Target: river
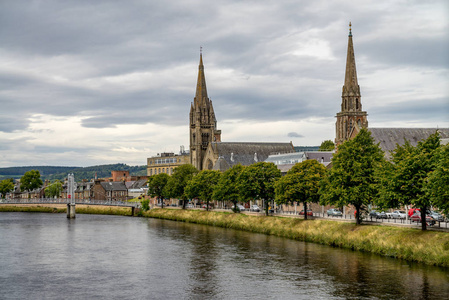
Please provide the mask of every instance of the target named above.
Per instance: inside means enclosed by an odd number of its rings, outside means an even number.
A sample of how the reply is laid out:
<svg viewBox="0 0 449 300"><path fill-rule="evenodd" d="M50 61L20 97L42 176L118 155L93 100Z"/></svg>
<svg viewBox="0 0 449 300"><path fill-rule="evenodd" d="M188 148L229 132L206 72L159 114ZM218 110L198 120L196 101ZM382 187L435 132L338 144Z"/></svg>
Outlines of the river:
<svg viewBox="0 0 449 300"><path fill-rule="evenodd" d="M269 236L227 229L163 220L117 216L89 215L78 214L76 219L67 219L65 214L21 213L0 213L0 299L449 299L449 270L372 255Z"/></svg>

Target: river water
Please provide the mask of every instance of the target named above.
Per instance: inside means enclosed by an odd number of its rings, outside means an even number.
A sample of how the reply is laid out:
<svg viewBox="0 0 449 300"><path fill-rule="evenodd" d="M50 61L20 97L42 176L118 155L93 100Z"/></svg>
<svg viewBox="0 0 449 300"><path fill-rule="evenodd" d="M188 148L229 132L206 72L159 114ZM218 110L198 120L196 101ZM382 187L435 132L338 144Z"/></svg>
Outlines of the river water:
<svg viewBox="0 0 449 300"><path fill-rule="evenodd" d="M21 213L0 213L0 299L449 299L449 270L356 252L247 232L163 220L117 216L85 215L78 214L76 219L70 220L63 214Z"/></svg>

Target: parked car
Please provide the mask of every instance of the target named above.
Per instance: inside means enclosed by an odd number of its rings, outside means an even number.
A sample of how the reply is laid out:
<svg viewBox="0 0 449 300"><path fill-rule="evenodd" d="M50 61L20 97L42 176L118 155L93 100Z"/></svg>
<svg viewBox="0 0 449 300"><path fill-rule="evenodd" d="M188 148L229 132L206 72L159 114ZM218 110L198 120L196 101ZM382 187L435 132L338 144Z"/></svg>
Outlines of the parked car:
<svg viewBox="0 0 449 300"><path fill-rule="evenodd" d="M405 219L406 217L406 212L402 210L396 210L391 213L391 217L394 219Z"/></svg>
<svg viewBox="0 0 449 300"><path fill-rule="evenodd" d="M307 215L309 216L313 216L313 214L312 210L307 210ZM304 210L301 210L299 213L299 215L304 215Z"/></svg>
<svg viewBox="0 0 449 300"><path fill-rule="evenodd" d="M245 211L245 209L243 205L237 204L237 207L239 211ZM234 205L230 208L232 208L233 211L234 209Z"/></svg>
<svg viewBox="0 0 449 300"><path fill-rule="evenodd" d="M428 214L432 219L432 220L440 222L444 221L444 219L443 215L442 215L437 212L433 211L429 211Z"/></svg>
<svg viewBox="0 0 449 300"><path fill-rule="evenodd" d="M336 209L330 209L328 210L327 211L327 216L341 216L343 215L342 212Z"/></svg>
<svg viewBox="0 0 449 300"><path fill-rule="evenodd" d="M369 215L370 217L378 219L387 219L387 217L386 213L382 211L383 212L378 212L374 210L369 213Z"/></svg>
<svg viewBox="0 0 449 300"><path fill-rule="evenodd" d="M410 218L410 219L412 222L416 222L420 223L421 221L421 213L418 211L417 210ZM433 225L435 223L429 215L426 215L426 222L429 224Z"/></svg>
<svg viewBox="0 0 449 300"><path fill-rule="evenodd" d="M257 205L251 205L250 210L250 211L259 212L260 212L260 207Z"/></svg>

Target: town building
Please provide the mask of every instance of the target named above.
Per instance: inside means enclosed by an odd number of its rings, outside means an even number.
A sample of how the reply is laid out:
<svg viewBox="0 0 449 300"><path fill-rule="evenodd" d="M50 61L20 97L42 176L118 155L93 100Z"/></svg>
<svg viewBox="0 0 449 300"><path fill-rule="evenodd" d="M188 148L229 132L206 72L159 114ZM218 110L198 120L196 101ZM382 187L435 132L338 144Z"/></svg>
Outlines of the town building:
<svg viewBox="0 0 449 300"><path fill-rule="evenodd" d="M180 154L170 153L161 153L153 157L147 158L147 175L150 176L165 173L169 175L173 174L174 169L181 165L190 163L190 158L189 153L184 151L184 147L181 146Z"/></svg>
<svg viewBox="0 0 449 300"><path fill-rule="evenodd" d="M306 160L312 160L310 159L316 160L322 164L326 167L330 166L331 160L334 153L333 151L303 151L299 152L282 154L274 154L269 156L265 161L274 163L281 172L282 175L285 175L295 164L300 163Z"/></svg>

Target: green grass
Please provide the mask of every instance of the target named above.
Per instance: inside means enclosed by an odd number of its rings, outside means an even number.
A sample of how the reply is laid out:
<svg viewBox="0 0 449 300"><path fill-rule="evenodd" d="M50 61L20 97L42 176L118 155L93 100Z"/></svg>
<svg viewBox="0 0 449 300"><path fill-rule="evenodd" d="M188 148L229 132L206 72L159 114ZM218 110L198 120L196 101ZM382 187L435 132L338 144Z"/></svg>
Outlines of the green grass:
<svg viewBox="0 0 449 300"><path fill-rule="evenodd" d="M380 255L444 267L449 267L449 233L433 231L423 231L416 229L399 227L375 225L363 225L357 226L352 223L322 220L305 220L293 218L249 216L244 214L239 214L190 210L158 209L153 209L143 213L143 216L202 224L266 234L338 247L373 253Z"/></svg>

